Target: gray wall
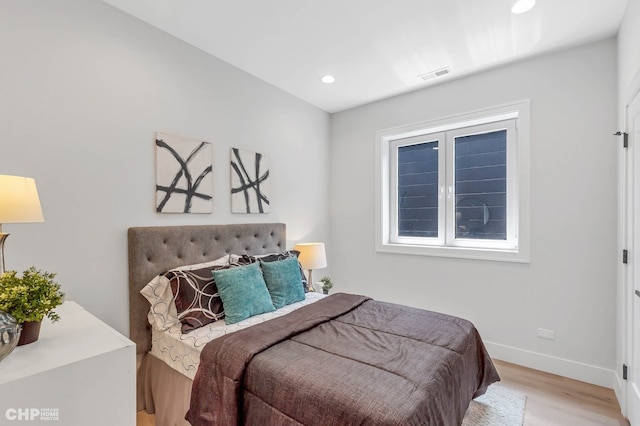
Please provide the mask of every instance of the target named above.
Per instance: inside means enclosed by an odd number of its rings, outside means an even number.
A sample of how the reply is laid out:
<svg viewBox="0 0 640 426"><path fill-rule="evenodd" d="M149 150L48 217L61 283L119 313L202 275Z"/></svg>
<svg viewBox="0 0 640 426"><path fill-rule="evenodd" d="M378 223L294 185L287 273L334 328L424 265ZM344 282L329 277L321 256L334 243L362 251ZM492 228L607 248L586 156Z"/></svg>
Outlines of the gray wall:
<svg viewBox="0 0 640 426"><path fill-rule="evenodd" d="M612 131L616 126L616 40L611 39L505 66L422 90L338 113L332 116L331 157L331 262L337 290L369 294L373 297L470 318L477 326L494 357L612 387L615 358L616 190L616 151ZM524 100L531 101L531 263L523 264L376 253L374 248L375 170L375 131L465 113ZM554 329L556 338L553 342L536 337L537 328Z"/></svg>
<svg viewBox="0 0 640 426"><path fill-rule="evenodd" d="M328 114L99 1L69 0L3 0L0 4L0 129L0 173L34 177L37 181L46 223L3 225L3 231L11 233L6 245L7 268L21 271L32 265L54 272L68 296L124 334L128 334L127 260L126 233L129 226L276 221L287 223L291 247L296 241L325 240L329 233L326 207L328 199L329 118ZM155 213L155 155L154 138L156 130L213 142L214 168L214 213L203 215L161 215ZM270 157L272 212L265 215L231 215L229 151L232 146L260 152Z"/></svg>

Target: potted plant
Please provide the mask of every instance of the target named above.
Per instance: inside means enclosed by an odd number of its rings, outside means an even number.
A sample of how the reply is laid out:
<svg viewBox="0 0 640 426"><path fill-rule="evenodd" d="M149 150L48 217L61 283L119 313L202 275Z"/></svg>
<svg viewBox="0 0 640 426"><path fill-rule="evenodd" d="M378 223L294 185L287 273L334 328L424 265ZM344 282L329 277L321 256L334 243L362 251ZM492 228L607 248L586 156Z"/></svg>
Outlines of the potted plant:
<svg viewBox="0 0 640 426"><path fill-rule="evenodd" d="M326 276L322 278L321 277L320 281L322 284L323 293L325 294L329 294L329 290L333 287L333 284L331 280L328 276Z"/></svg>
<svg viewBox="0 0 640 426"><path fill-rule="evenodd" d="M60 290L60 285L54 279L56 274L37 269L33 266L23 272L22 277L18 277L16 271L8 271L0 276L0 310L13 316L22 328L18 346L34 342L38 339L41 322L46 315L53 323L59 320L59 315L53 310L63 303L65 294Z"/></svg>

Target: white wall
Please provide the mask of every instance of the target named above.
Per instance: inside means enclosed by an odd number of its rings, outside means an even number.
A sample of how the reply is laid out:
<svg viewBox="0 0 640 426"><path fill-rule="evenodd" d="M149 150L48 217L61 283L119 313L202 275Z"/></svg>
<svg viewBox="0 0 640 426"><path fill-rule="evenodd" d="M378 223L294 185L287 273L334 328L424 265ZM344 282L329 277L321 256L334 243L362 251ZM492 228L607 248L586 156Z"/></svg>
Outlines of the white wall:
<svg viewBox="0 0 640 426"><path fill-rule="evenodd" d="M123 333L128 334L127 252L126 231L131 226L244 222L286 222L291 246L298 240L327 240L329 232L326 208L328 196L329 115L237 69L96 0L3 0L0 5L0 173L35 177L38 186L46 222L39 224L4 224L3 230L12 234L6 242L6 268L21 271L32 265L57 273L66 295ZM157 130L213 142L214 154L214 213L204 215L161 215L155 213L154 135ZM270 157L272 213L262 215L231 215L230 210L229 181L229 150L232 146L260 152Z"/></svg>
<svg viewBox="0 0 640 426"><path fill-rule="evenodd" d="M505 360L611 387L614 380L615 357L616 215L616 139L612 135L616 128L616 41L610 39L506 66L332 115L331 182L331 263L336 290L368 294L376 298L462 316L475 322L492 355ZM375 131L492 107L524 99L531 100L531 263L523 264L376 253L374 247L374 175ZM555 330L555 341L536 338L538 327Z"/></svg>
<svg viewBox="0 0 640 426"><path fill-rule="evenodd" d="M618 64L619 70L618 74L619 82L619 87L622 93L628 91L634 80L638 78L637 75L640 70L640 27L637 22L640 22L640 0L628 0L627 8L625 14L618 36ZM623 104L624 99L620 98Z"/></svg>

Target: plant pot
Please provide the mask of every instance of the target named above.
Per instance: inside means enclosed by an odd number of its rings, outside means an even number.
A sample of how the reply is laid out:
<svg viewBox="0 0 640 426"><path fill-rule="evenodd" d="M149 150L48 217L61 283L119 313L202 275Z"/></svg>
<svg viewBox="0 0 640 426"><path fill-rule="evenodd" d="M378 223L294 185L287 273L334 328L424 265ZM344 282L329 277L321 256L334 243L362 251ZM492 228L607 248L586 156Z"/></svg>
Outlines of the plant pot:
<svg viewBox="0 0 640 426"><path fill-rule="evenodd" d="M37 321L33 322L24 322L21 324L22 328L17 346L20 346L32 343L38 340L41 325L41 321Z"/></svg>
<svg viewBox="0 0 640 426"><path fill-rule="evenodd" d="M329 294L329 290L327 289L323 289L323 294L327 295Z"/></svg>

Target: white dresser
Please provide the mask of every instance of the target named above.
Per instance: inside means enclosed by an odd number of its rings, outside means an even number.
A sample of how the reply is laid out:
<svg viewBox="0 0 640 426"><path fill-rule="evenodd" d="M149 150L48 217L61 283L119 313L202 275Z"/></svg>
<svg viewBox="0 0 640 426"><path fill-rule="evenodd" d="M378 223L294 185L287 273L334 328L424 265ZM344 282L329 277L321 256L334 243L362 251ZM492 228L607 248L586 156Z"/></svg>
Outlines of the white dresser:
<svg viewBox="0 0 640 426"><path fill-rule="evenodd" d="M48 421L50 425L67 426L135 426L136 416L135 382L136 378L135 344L72 301L67 301L55 310L62 318L54 324L45 317L40 332L40 337L36 342L15 348L11 354L0 362L0 424L42 424L41 421Z"/></svg>

